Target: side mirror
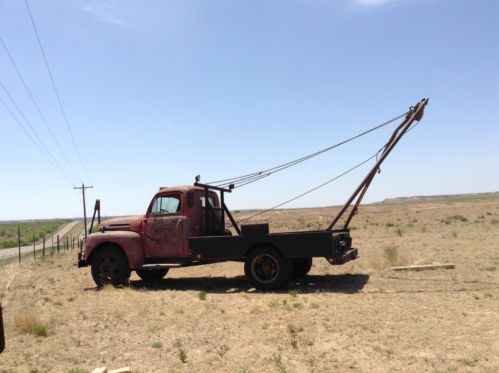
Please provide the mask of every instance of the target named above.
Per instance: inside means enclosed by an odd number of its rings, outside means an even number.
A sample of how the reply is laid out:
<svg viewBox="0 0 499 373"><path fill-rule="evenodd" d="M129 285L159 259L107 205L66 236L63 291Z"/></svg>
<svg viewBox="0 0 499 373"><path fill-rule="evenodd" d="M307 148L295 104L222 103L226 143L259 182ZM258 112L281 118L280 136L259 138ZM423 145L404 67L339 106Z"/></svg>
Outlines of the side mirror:
<svg viewBox="0 0 499 373"><path fill-rule="evenodd" d="M5 348L5 341L4 330L2 314L2 307L0 303L0 354Z"/></svg>

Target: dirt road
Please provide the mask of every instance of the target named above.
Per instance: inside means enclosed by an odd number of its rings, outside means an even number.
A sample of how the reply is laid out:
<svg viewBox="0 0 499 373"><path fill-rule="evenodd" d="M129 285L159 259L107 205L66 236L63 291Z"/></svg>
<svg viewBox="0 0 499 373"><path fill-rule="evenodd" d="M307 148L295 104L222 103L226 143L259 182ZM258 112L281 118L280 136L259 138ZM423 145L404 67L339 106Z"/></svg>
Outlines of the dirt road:
<svg viewBox="0 0 499 373"><path fill-rule="evenodd" d="M76 225L80 223L80 221L74 221L65 225L57 230L51 235L46 236L46 245L47 247L51 246L52 242L52 237L54 237L54 245L57 235L61 238L68 234ZM13 248L9 248L0 250L0 261L13 257L18 256L18 246ZM21 247L21 253L23 254L33 252L33 245L29 245ZM41 242L35 245L35 250L37 251L42 250L42 244Z"/></svg>

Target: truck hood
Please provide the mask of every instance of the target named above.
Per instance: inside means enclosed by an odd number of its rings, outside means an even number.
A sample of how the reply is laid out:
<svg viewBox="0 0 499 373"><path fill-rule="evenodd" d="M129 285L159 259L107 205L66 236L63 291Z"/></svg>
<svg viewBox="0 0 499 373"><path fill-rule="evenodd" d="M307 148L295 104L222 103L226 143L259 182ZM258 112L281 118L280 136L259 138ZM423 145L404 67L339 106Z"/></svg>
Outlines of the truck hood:
<svg viewBox="0 0 499 373"><path fill-rule="evenodd" d="M138 233L140 230L143 217L142 215L138 216L134 216L115 218L106 220L101 222L100 227L101 232L110 231L133 231Z"/></svg>

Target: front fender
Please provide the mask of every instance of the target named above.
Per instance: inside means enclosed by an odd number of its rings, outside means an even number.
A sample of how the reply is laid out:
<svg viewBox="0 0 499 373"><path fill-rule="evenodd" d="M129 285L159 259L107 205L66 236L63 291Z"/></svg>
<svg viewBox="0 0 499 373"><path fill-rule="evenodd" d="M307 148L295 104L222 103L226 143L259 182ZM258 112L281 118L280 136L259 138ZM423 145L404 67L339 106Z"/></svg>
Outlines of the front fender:
<svg viewBox="0 0 499 373"><path fill-rule="evenodd" d="M92 255L97 249L106 245L114 245L120 247L127 257L130 268L133 269L144 264L145 260L141 237L138 233L129 231L107 231L103 233L100 232L92 234L88 236L85 242L85 260L89 265L91 262Z"/></svg>

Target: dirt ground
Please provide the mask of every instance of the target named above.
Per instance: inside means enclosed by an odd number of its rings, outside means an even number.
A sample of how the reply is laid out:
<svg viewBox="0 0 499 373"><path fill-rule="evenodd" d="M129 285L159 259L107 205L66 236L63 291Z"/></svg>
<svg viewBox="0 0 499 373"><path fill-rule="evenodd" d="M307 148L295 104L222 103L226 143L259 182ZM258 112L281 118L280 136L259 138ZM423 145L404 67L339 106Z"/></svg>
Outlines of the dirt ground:
<svg viewBox="0 0 499 373"><path fill-rule="evenodd" d="M393 372L499 372L499 196L484 199L372 205L363 206L353 222L352 236L361 258L342 266L332 267L322 258L315 259L311 275L281 291L264 293L249 288L243 276L242 263L230 263L171 270L165 279L146 284L133 273L130 287L96 290L88 268L79 269L74 266L76 253L72 252L19 267L13 264L0 268L0 285L6 330L7 346L0 358L0 372L85 372L99 366L114 368L130 366L133 372L263 372L341 372L346 371ZM272 231L319 228L327 225L335 208L284 210L261 216L255 221L270 221ZM388 269L392 264L429 264L455 262L456 269L415 272L395 272ZM240 213L238 219L251 214Z"/></svg>

